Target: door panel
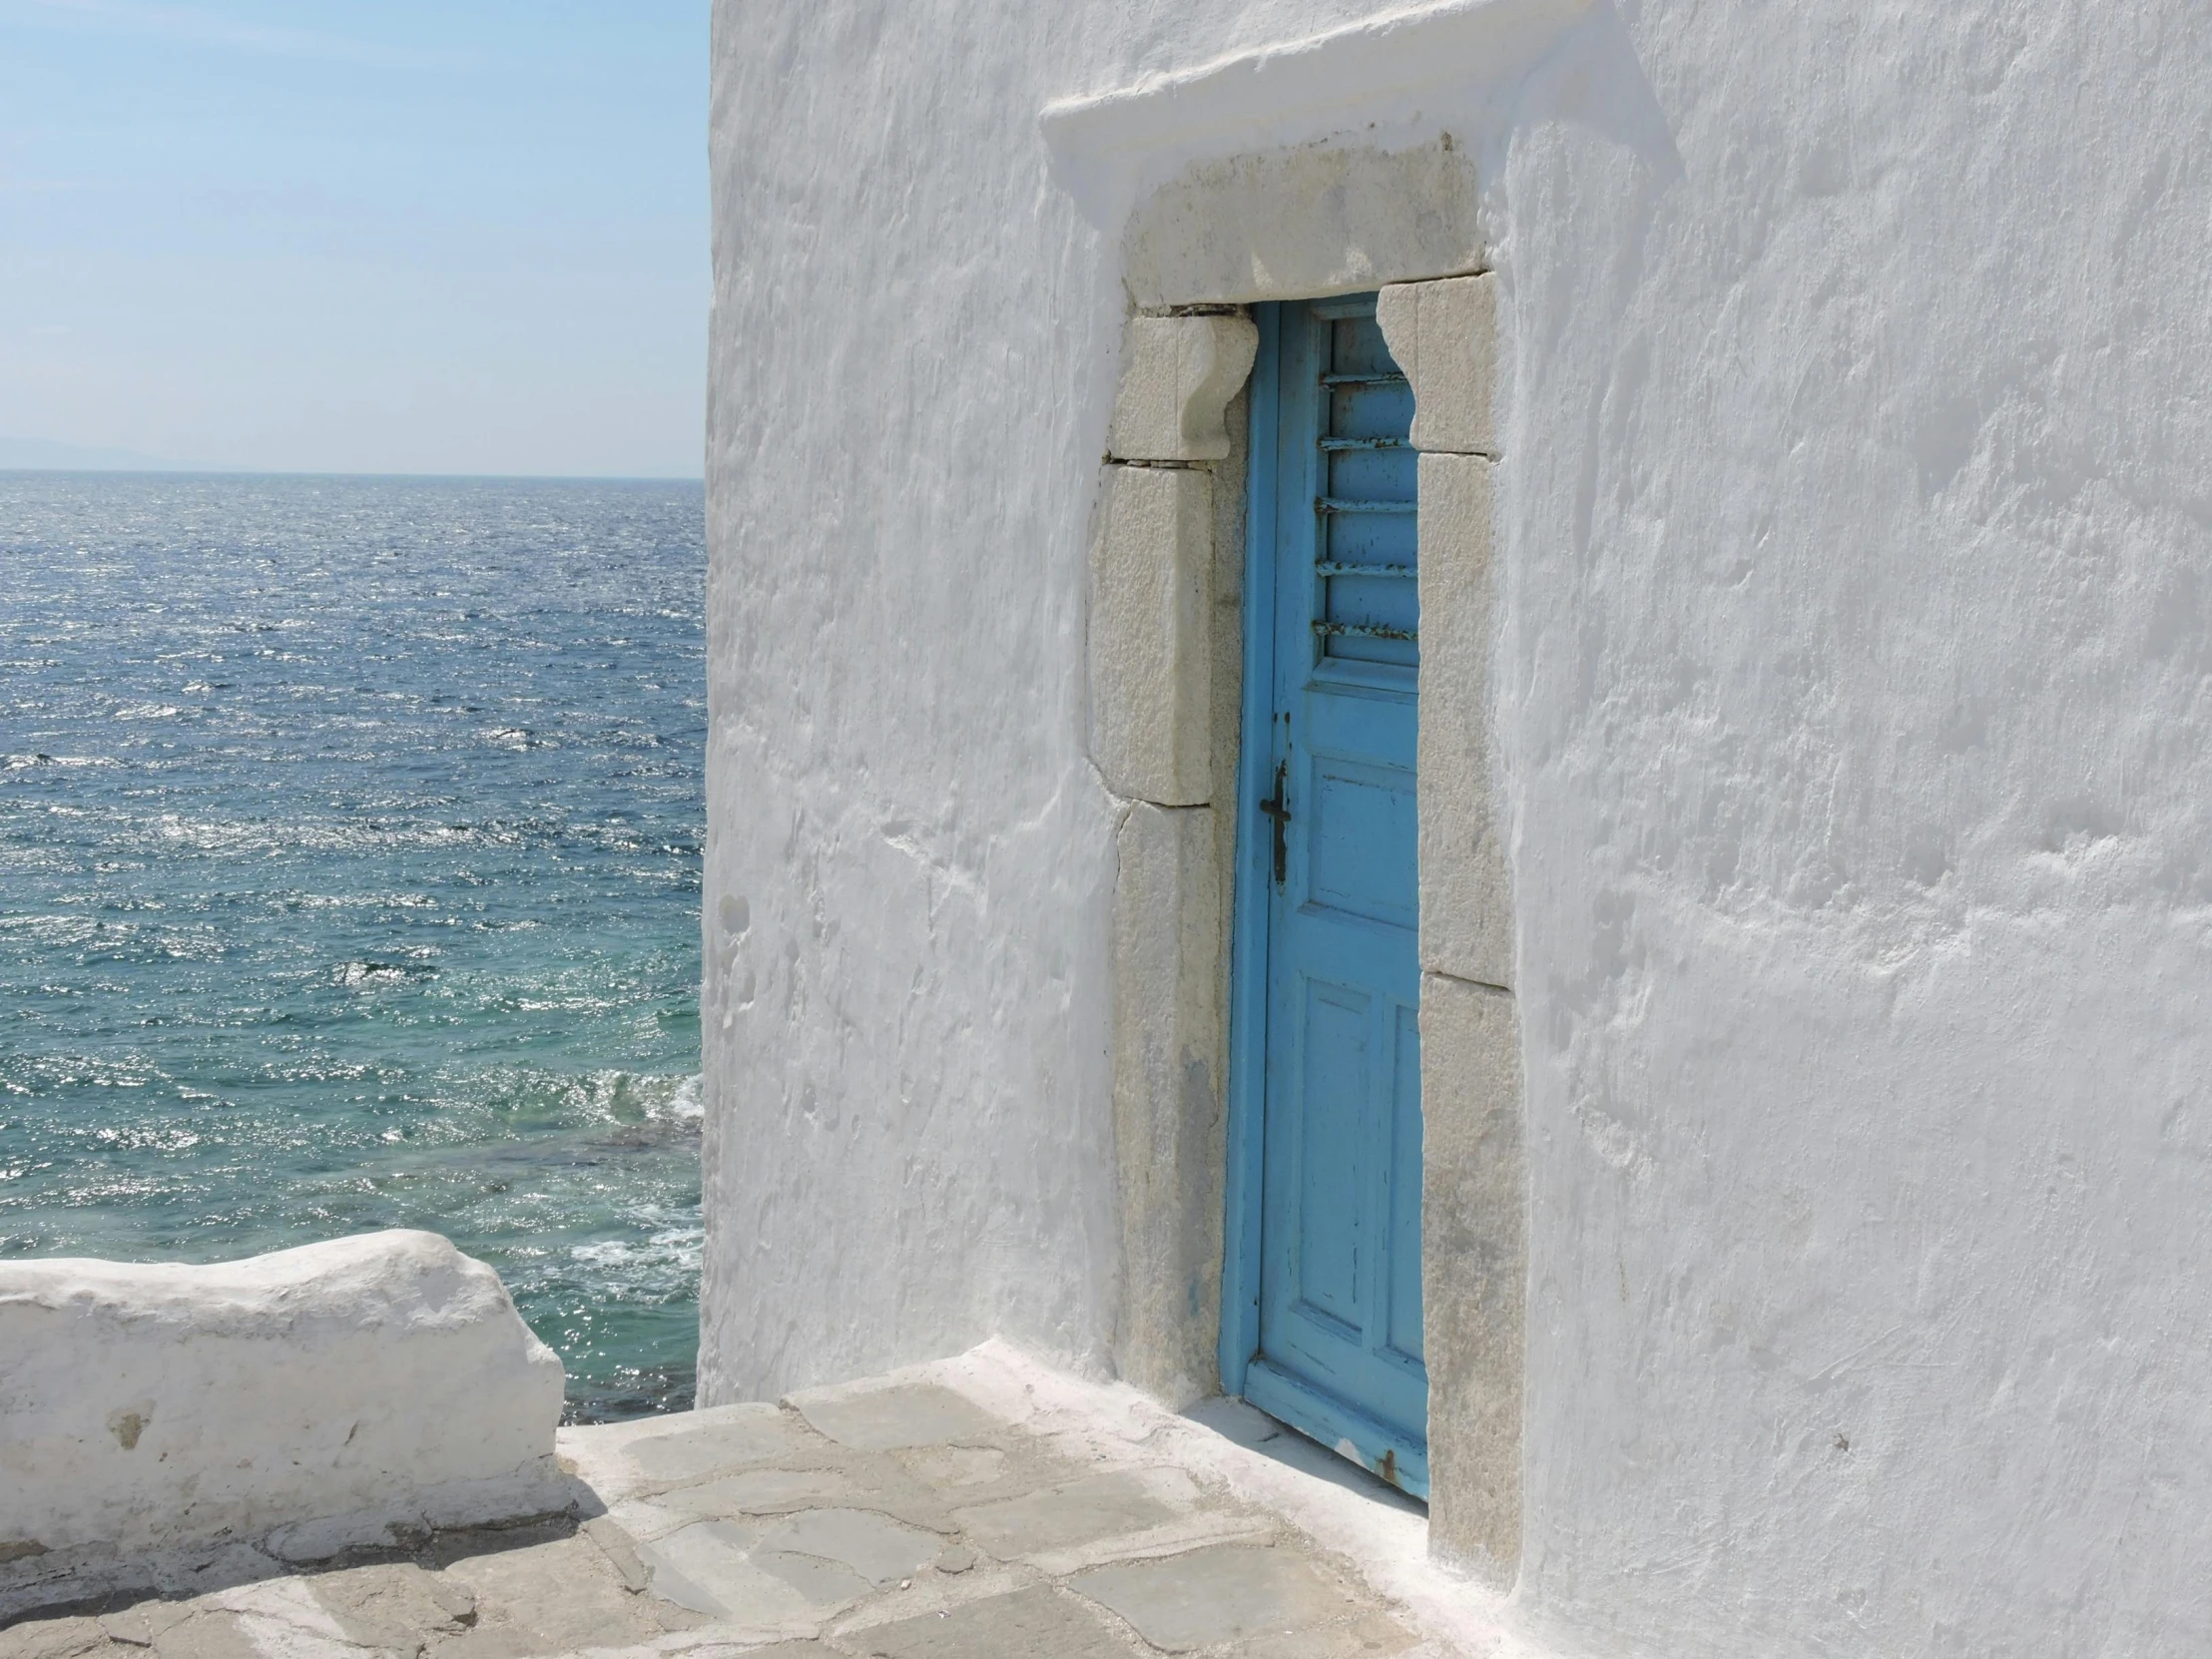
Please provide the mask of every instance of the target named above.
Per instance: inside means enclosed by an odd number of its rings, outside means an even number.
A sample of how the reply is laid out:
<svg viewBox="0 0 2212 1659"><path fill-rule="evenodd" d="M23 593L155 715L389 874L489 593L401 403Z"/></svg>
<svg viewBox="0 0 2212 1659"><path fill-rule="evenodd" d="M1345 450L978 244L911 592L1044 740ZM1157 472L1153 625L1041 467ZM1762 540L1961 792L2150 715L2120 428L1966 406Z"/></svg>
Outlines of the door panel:
<svg viewBox="0 0 2212 1659"><path fill-rule="evenodd" d="M1241 903L1265 909L1260 947L1239 952L1239 972L1266 979L1238 1003L1263 1011L1257 1344L1243 1378L1246 1397L1417 1492L1425 1492L1425 1399L1419 1283L1420 1173L1415 798L1415 470L1406 438L1412 398L1373 322L1373 295L1279 306L1263 323L1263 349L1275 355L1255 378L1254 443L1273 442L1255 464L1255 559L1266 558L1264 611L1247 622L1263 630L1269 701L1248 714L1247 744L1264 746L1271 818L1244 803L1241 834L1280 839L1281 858L1251 857Z"/></svg>
<svg viewBox="0 0 2212 1659"><path fill-rule="evenodd" d="M1294 1120L1298 1143L1291 1153L1297 1160L1297 1207L1304 1224L1297 1234L1297 1286L1303 1313L1331 1316L1352 1333L1362 1326L1358 1225L1360 1220L1363 1151L1354 1121L1346 1115L1323 1111L1302 1114ZM1307 1100L1326 1101L1356 1096L1366 1085L1371 999L1356 989L1310 980L1305 982L1305 1042L1301 1093Z"/></svg>
<svg viewBox="0 0 2212 1659"><path fill-rule="evenodd" d="M1310 832L1309 901L1315 905L1404 928L1415 925L1417 898L1412 862L1416 838L1411 781L1405 774L1331 757L1317 762L1309 771Z"/></svg>
<svg viewBox="0 0 2212 1659"><path fill-rule="evenodd" d="M1400 1004L1393 1008L1396 1026L1391 1120L1393 1132L1390 1218L1392 1262L1388 1316L1388 1345L1398 1354L1417 1364L1424 1358L1420 1281L1422 1124L1419 1099L1419 1059L1417 1010Z"/></svg>

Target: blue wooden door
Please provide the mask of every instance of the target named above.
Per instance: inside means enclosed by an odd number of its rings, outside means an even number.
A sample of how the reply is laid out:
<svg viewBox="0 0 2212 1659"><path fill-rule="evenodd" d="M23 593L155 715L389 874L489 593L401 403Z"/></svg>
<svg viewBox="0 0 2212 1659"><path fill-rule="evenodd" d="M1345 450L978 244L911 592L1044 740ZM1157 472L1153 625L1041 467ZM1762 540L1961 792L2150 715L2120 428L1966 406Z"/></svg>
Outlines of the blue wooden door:
<svg viewBox="0 0 2212 1659"><path fill-rule="evenodd" d="M1254 379L1254 551L1247 709L1247 783L1240 904L1265 911L1265 926L1240 927L1239 975L1264 974L1239 1000L1264 1022L1264 1041L1247 1029L1239 1057L1262 1067L1256 1345L1244 1368L1242 1392L1255 1403L1424 1496L1426 1397L1420 1290L1421 1128L1417 1023L1415 753L1416 714L1415 455L1407 443L1412 394L1380 335L1372 295L1271 306L1261 319L1264 362Z"/></svg>

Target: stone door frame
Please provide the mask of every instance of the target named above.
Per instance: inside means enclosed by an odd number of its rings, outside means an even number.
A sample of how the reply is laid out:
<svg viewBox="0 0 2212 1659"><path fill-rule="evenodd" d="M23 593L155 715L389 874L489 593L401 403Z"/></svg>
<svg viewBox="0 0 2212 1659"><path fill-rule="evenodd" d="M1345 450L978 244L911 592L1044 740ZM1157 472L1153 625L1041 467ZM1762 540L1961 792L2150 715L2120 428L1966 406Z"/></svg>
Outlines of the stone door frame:
<svg viewBox="0 0 2212 1659"><path fill-rule="evenodd" d="M1111 930L1113 1108L1121 1222L1121 1311L1113 1355L1121 1377L1176 1407L1218 1390L1223 1349L1244 1339L1221 1310L1255 1296L1226 1240L1256 1211L1257 1082L1248 1063L1232 1075L1230 985L1241 734L1247 472L1245 387L1258 339L1244 304L1380 288L1378 321L1412 386L1420 500L1418 828L1423 1126L1423 1300L1428 1371L1431 1548L1499 1583L1511 1581L1520 1555L1527 1204L1512 919L1489 723L1498 286L1472 235L1472 171L1448 140L1396 153L1320 147L1212 164L1156 194L1131 220L1129 265L1139 303L1127 318L1091 549L1088 639L1092 762L1119 806Z"/></svg>

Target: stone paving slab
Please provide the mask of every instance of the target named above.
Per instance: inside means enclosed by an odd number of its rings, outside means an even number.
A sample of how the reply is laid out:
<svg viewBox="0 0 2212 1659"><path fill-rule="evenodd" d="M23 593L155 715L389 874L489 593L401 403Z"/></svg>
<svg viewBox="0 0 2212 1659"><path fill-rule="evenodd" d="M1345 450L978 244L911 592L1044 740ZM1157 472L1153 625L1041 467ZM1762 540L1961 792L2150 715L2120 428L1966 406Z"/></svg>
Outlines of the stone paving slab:
<svg viewBox="0 0 2212 1659"><path fill-rule="evenodd" d="M863 1451L885 1451L989 1436L1002 1426L978 1405L950 1388L929 1382L893 1388L877 1388L864 1383L799 1393L787 1401L811 1426L839 1444Z"/></svg>
<svg viewBox="0 0 2212 1659"><path fill-rule="evenodd" d="M973 1543L1001 1558L1014 1559L1093 1542L1119 1534L1142 1532L1172 1522L1195 1505L1196 1487L1178 1471L1125 1471L1090 1476L1078 1481L954 1511ZM1172 1495L1155 1490L1161 1484L1181 1485ZM1155 1473L1169 1477L1167 1481L1146 1479Z"/></svg>
<svg viewBox="0 0 2212 1659"><path fill-rule="evenodd" d="M1424 1638L1407 1612L1364 1582L1361 1570L1207 1461L1256 1454L1117 1392L1103 1418L1079 1391L1048 1409L1009 1360L989 1375L943 1369L796 1395L782 1403L727 1407L561 1434L581 1495L577 1512L514 1528L437 1534L408 1549L343 1557L304 1571L276 1561L215 1589L52 1610L0 1629L0 1659L1133 1659L1166 1653L1217 1659L1431 1659L1467 1649ZM1343 1483L1278 1471L1318 1489L1359 1527ZM1407 1538L1405 1504L1376 1487L1376 1512Z"/></svg>
<svg viewBox="0 0 2212 1659"><path fill-rule="evenodd" d="M1126 1659L1137 1650L1096 1609L1051 1586L1037 1585L932 1614L898 1620L858 1632L847 1639L848 1650L871 1659Z"/></svg>
<svg viewBox="0 0 2212 1659"><path fill-rule="evenodd" d="M1074 1576L1067 1587L1121 1615L1154 1649L1179 1654L1228 1645L1253 1636L1280 1637L1321 1630L1368 1609L1360 1594L1322 1574L1315 1563L1293 1550L1268 1547L1214 1545L1160 1558L1106 1566Z"/></svg>

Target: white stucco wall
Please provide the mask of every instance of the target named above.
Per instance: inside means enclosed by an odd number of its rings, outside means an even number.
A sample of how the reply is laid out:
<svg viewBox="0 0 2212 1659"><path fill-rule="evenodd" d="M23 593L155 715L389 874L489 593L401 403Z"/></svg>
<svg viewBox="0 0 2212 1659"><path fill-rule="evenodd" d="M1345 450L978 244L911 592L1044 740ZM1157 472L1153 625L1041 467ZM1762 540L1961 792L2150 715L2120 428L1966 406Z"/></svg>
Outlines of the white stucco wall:
<svg viewBox="0 0 2212 1659"><path fill-rule="evenodd" d="M1741 1633L1810 1653L2212 1652L2212 13L2188 0L2123 6L1645 6L1626 28L1683 164L1671 182L1572 121L1525 132L1504 173L1516 360L1504 469L1509 734L1534 1189L1527 1587L1531 1601L1594 1627Z"/></svg>
<svg viewBox="0 0 2212 1659"><path fill-rule="evenodd" d="M1541 49L1466 62L1466 86L1393 105L1399 138L1471 132L1504 304L1495 702L1515 903L1531 1193L1523 1621L1563 1647L1672 1653L2198 1653L2212 1649L2212 16L2195 0L2048 5L1520 4ZM1136 188L1047 148L1042 107L1379 13L1316 1L718 7L707 1030L711 1115L706 1392L734 1399L956 1351L990 1334L1096 1367L1117 1309L1105 964L1112 806L1083 757L1084 552L1124 305L1118 225ZM1250 136L1193 126L1189 155L1319 137L1328 111Z"/></svg>

